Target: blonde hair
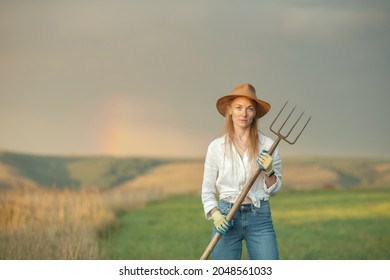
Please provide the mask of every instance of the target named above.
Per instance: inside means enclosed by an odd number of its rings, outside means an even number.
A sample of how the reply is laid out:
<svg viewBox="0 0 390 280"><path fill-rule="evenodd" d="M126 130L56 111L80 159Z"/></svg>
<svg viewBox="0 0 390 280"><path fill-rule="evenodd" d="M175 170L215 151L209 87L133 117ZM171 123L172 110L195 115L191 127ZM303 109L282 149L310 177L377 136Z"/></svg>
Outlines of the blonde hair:
<svg viewBox="0 0 390 280"><path fill-rule="evenodd" d="M250 131L248 141L249 139L249 145L248 149L250 162L254 164L255 166L255 162L259 154L259 143L258 130L257 119L255 116L250 126ZM235 132L233 123L232 116L229 111L230 110L226 110L225 119L225 134L229 144L230 148L233 143L234 137L235 136L234 132ZM257 112L258 108L257 104L255 102L251 101ZM229 102L228 106L230 106L234 99L234 98Z"/></svg>

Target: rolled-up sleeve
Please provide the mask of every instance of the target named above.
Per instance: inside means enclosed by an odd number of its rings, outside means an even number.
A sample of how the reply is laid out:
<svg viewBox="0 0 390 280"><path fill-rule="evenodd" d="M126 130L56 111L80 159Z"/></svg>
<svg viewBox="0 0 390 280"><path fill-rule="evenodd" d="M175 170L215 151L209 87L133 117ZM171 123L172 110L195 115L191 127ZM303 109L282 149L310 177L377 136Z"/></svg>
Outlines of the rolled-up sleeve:
<svg viewBox="0 0 390 280"><path fill-rule="evenodd" d="M282 162L280 157L280 153L278 148L276 148L272 156L273 161L272 163L276 178L277 179L275 183L269 187L268 188L265 182L265 178L264 177L263 183L263 187L265 192L271 196L275 196L280 189L281 189L282 183Z"/></svg>

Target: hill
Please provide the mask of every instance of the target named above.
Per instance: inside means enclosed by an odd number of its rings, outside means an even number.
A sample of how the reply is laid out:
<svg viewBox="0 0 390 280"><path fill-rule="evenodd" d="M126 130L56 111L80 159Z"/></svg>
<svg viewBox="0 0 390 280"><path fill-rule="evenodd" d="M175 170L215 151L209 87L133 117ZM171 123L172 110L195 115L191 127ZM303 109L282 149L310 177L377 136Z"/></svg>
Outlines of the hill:
<svg viewBox="0 0 390 280"><path fill-rule="evenodd" d="M390 160L386 159L349 158L324 158L315 157L311 158L287 158L283 159L283 168L284 184L288 187L296 189L315 188L340 188L363 187L386 187L390 186Z"/></svg>
<svg viewBox="0 0 390 280"><path fill-rule="evenodd" d="M0 188L27 187L36 187L41 186L45 187L92 188L106 189L114 187L134 178L150 169L162 164L172 161L173 160L145 158L132 158L98 157L75 157L53 156L45 156L6 152L0 152Z"/></svg>
<svg viewBox="0 0 390 280"><path fill-rule="evenodd" d="M13 188L22 187L34 188L38 187L79 188L86 189L90 188L126 190L143 189L149 189L158 190L167 194L192 192L200 190L203 171L203 159L188 160L149 158L88 157L41 156L7 152L0 152L0 188ZM390 160L376 159L317 158L283 158L283 187L287 189L340 188L367 187L390 187Z"/></svg>

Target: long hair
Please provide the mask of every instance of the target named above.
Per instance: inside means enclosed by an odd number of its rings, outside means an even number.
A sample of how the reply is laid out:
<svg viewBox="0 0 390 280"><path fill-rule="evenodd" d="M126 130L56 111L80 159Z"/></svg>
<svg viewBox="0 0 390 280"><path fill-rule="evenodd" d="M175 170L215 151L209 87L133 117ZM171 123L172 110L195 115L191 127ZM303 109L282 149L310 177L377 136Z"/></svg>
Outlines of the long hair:
<svg viewBox="0 0 390 280"><path fill-rule="evenodd" d="M253 166L257 165L255 164L256 160L259 154L259 147L258 128L257 119L255 116L250 126L249 141L249 145L248 149L249 155L249 159ZM230 150L233 144L234 134L234 127L233 123L232 116L229 112L229 110L226 110L225 121L225 134L227 138ZM256 103L252 102L257 112L258 108ZM234 99L229 102L228 106L230 107L231 104Z"/></svg>

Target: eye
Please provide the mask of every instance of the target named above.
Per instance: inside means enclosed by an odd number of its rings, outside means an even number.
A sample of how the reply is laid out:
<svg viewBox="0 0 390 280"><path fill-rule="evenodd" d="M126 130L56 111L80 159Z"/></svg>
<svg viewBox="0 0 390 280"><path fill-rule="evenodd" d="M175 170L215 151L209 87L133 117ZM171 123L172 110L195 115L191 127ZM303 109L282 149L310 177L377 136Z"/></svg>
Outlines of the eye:
<svg viewBox="0 0 390 280"><path fill-rule="evenodd" d="M234 107L236 108L236 109L240 111L242 108L243 107L238 105Z"/></svg>
<svg viewBox="0 0 390 280"><path fill-rule="evenodd" d="M250 107L248 109L249 112L254 112L254 108Z"/></svg>

